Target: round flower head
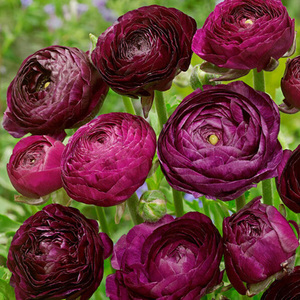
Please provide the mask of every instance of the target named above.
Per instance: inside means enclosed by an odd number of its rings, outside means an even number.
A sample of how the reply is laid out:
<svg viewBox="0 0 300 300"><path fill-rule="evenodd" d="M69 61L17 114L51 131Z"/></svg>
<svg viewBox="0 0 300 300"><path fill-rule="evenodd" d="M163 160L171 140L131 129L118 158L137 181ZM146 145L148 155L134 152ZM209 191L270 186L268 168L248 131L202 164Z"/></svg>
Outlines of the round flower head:
<svg viewBox="0 0 300 300"><path fill-rule="evenodd" d="M63 185L70 197L75 200L89 204L94 204L100 206L110 206L118 204L128 199L144 182L151 168L156 146L156 136L154 130L143 118L126 113L110 113L99 116L77 130L77 131L71 138L66 146L62 159L62 175Z"/></svg>
<svg viewBox="0 0 300 300"><path fill-rule="evenodd" d="M273 282L271 286L266 290L262 296L261 300L295 300L300 299L300 266L296 266L291 274L284 276L281 280L277 280Z"/></svg>
<svg viewBox="0 0 300 300"><path fill-rule="evenodd" d="M298 239L288 222L275 207L260 203L260 198L254 199L239 211L231 216L224 219L223 224L224 254L225 266L228 277L233 286L240 294L252 296L264 290L274 279L278 279L291 272L294 267L296 249L299 245ZM244 282L248 284L246 289Z"/></svg>
<svg viewBox="0 0 300 300"><path fill-rule="evenodd" d="M7 171L11 182L17 191L26 197L33 198L39 198L57 190L62 187L61 173L61 169L60 167L62 154L65 147L62 143L48 136L30 136L20 140L14 147L13 152L7 165Z"/></svg>
<svg viewBox="0 0 300 300"><path fill-rule="evenodd" d="M286 63L286 67L284 75L281 81L281 87L283 94L285 98L284 103L279 106L280 110L286 113L297 113L300 109L300 55L292 59L288 59Z"/></svg>
<svg viewBox="0 0 300 300"><path fill-rule="evenodd" d="M199 299L216 288L222 282L223 272L220 272L219 267L223 253L222 239L217 229L208 217L198 212L190 212L179 218L175 219L168 214L155 223L144 223L134 226L126 235L122 236L115 245L112 260L112 266L116 269L116 273L108 276L106 283L106 292L111 300L128 299L156 299L160 300L171 299Z"/></svg>
<svg viewBox="0 0 300 300"><path fill-rule="evenodd" d="M219 67L233 69L248 70L256 68L258 71L265 70L271 70L278 65L277 60L286 54L291 55L294 50L295 29L294 22L289 16L286 9L280 0L225 0L218 4L206 20L202 28L197 31L193 39L192 48L195 53L203 59Z"/></svg>
<svg viewBox="0 0 300 300"><path fill-rule="evenodd" d="M175 8L168 8L156 5L147 6L128 12L122 16L109 28L99 36L97 45L92 54L92 61L102 76L105 81L115 92L135 98L141 97L145 115L150 110L153 100L154 90L164 91L170 88L173 79L181 70L186 71L189 66L192 53L191 46L192 38L196 30L196 24L195 20Z"/></svg>
<svg viewBox="0 0 300 300"><path fill-rule="evenodd" d="M160 134L158 141L158 155L162 169L170 185L175 189L192 194L196 197L205 196L212 199L231 200L238 197L261 180L277 176L277 165L281 162L282 152L281 146L277 139L279 128L279 112L277 106L267 94L256 91L241 81L237 81L227 85L205 86L203 91L197 89L183 100L168 120Z"/></svg>
<svg viewBox="0 0 300 300"><path fill-rule="evenodd" d="M7 108L4 114L3 121L3 127L14 137L19 138L27 133L31 133L35 135L49 135L61 139L65 137L64 129L69 128L77 127L89 121L99 110L108 91L108 87L103 81L95 68L92 66L86 53L76 48L65 47L61 46L53 46L39 50L24 60L16 76L11 83L7 92Z"/></svg>
<svg viewBox="0 0 300 300"><path fill-rule="evenodd" d="M103 267L104 259L111 255L113 244L109 237L104 233L98 233L98 223L94 220L88 219L83 215L77 209L56 204L52 204L45 207L40 211L26 220L16 233L11 243L7 260L7 266L12 273L11 284L15 289L16 300L45 299L77 299L86 300L90 298L99 286L103 276Z"/></svg>
<svg viewBox="0 0 300 300"><path fill-rule="evenodd" d="M284 152L283 158L278 168L278 176L276 179L276 184L279 195L285 205L290 209L296 213L300 213L300 145L293 151L285 149Z"/></svg>

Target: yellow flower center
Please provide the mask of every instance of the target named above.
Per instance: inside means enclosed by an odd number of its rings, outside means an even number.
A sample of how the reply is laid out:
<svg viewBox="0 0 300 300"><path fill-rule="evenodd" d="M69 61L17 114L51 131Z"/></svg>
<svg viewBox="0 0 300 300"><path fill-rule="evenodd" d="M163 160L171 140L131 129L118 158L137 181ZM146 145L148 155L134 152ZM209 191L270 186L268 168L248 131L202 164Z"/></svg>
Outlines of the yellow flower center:
<svg viewBox="0 0 300 300"><path fill-rule="evenodd" d="M43 88L46 89L50 84L50 82L47 82L45 83Z"/></svg>
<svg viewBox="0 0 300 300"><path fill-rule="evenodd" d="M253 25L254 22L250 19L247 19L245 22L245 24L249 25Z"/></svg>
<svg viewBox="0 0 300 300"><path fill-rule="evenodd" d="M213 145L216 145L219 140L219 138L214 134L213 134L208 137L208 141Z"/></svg>

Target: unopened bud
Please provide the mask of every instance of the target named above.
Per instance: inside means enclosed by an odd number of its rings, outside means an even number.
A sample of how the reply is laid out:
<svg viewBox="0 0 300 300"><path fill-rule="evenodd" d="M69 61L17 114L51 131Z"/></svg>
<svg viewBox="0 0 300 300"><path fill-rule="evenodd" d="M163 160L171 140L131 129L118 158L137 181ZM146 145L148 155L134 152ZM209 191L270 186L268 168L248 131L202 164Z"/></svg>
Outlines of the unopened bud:
<svg viewBox="0 0 300 300"><path fill-rule="evenodd" d="M200 69L200 65L196 65L193 69L190 78L190 82L191 86L194 90L198 88L203 89L203 85L214 85L217 83L215 82L210 80L215 78L217 77L212 74L210 74Z"/></svg>
<svg viewBox="0 0 300 300"><path fill-rule="evenodd" d="M138 208L137 206L138 213L144 220L150 222L154 222L158 220L166 214L167 210L166 201L167 203L166 198L164 194L161 191L157 190L150 190L152 191L147 191L143 193L138 203Z"/></svg>

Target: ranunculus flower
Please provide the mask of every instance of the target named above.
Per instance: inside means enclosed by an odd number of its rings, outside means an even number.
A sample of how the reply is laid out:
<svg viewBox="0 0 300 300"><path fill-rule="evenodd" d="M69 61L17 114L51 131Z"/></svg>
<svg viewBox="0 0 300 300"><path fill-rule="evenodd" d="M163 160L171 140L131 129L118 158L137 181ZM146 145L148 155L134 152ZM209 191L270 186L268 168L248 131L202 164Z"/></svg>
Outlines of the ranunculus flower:
<svg viewBox="0 0 300 300"><path fill-rule="evenodd" d="M294 113L299 111L300 107L300 55L292 59L288 59L286 63L286 67L284 76L281 80L281 87L283 94L285 98L283 104L279 106L281 110L288 113L290 112Z"/></svg>
<svg viewBox="0 0 300 300"><path fill-rule="evenodd" d="M281 146L277 139L280 119L278 109L274 102L267 94L256 91L241 81L236 81L227 85L205 86L203 91L197 89L183 100L168 120L159 136L158 145L158 154L162 169L170 185L175 189L192 194L196 197L205 196L212 199L231 200L236 198L260 181L277 175L276 167L280 163L282 155Z"/></svg>
<svg viewBox="0 0 300 300"><path fill-rule="evenodd" d="M300 144L294 151L288 150L284 150L283 158L278 168L278 176L276 179L276 184L279 195L282 200L286 206L296 213L300 213Z"/></svg>
<svg viewBox="0 0 300 300"><path fill-rule="evenodd" d="M108 113L100 116L78 129L76 133L70 138L62 157L62 175L63 185L70 197L75 200L89 204L94 204L100 206L110 206L118 204L126 200L144 183L151 168L156 146L156 136L154 131L150 125L141 117L125 113Z"/></svg>
<svg viewBox="0 0 300 300"><path fill-rule="evenodd" d="M106 283L106 293L111 300L128 299L156 299L163 300L180 299L184 300L197 299L212 291L221 283L223 274L218 268L223 254L223 248L222 239L217 229L208 217L198 212L190 212L179 218L175 219L171 216L167 215L155 223L143 223L132 228L127 235L123 235L115 245L112 260L112 266L116 269L116 273L108 276Z"/></svg>
<svg viewBox="0 0 300 300"><path fill-rule="evenodd" d="M288 222L275 207L260 203L260 197L254 199L238 212L229 217L225 218L223 222L224 256L226 272L231 283L236 290L241 294L253 295L264 290L273 279L278 279L290 272L294 269L295 252L299 244L298 240ZM243 284L247 283L247 288Z"/></svg>
<svg viewBox="0 0 300 300"><path fill-rule="evenodd" d="M134 98L142 97L142 102L146 115L150 109L153 101L154 90L164 91L170 88L173 78L181 71L186 71L190 63L192 52L191 48L192 38L196 30L196 24L195 20L182 12L174 8L168 8L156 5L147 6L128 12L122 16L109 28L99 36L97 45L92 54L92 61L101 74L106 83L116 92Z"/></svg>
<svg viewBox="0 0 300 300"><path fill-rule="evenodd" d="M99 110L108 91L108 87L103 81L95 68L92 66L86 53L76 48L57 46L52 46L38 51L26 58L22 64L16 76L11 83L7 92L7 108L4 114L3 123L3 127L13 136L18 138L28 133L39 135L44 134L54 136L62 140L65 136L64 129L77 127L89 121Z"/></svg>
<svg viewBox="0 0 300 300"><path fill-rule="evenodd" d="M65 147L62 143L48 136L30 136L20 140L14 147L13 152L7 165L7 172L12 184L17 191L23 195L30 198L39 198L57 190L62 187L61 172L61 166L60 168L62 154Z"/></svg>
<svg viewBox="0 0 300 300"><path fill-rule="evenodd" d="M83 215L77 209L56 204L52 204L45 207L25 221L14 236L8 253L7 266L12 273L11 284L14 287L17 300L41 299L89 299L98 287L103 277L103 267L104 259L111 255L113 243L105 233L98 233L98 223L94 220L88 219Z"/></svg>
<svg viewBox="0 0 300 300"><path fill-rule="evenodd" d="M296 300L300 299L300 266L296 266L291 274L285 276L280 280L278 280L274 281L267 291L265 291L261 298L261 300Z"/></svg>
<svg viewBox="0 0 300 300"><path fill-rule="evenodd" d="M247 70L257 68L258 71L265 70L272 70L278 64L277 60L289 51L287 55L291 55L294 50L293 44L295 37L294 20L291 20L286 9L280 0L225 0L218 4L206 20L202 28L198 29L193 39L192 48L195 53L203 59L219 67L232 69Z"/></svg>

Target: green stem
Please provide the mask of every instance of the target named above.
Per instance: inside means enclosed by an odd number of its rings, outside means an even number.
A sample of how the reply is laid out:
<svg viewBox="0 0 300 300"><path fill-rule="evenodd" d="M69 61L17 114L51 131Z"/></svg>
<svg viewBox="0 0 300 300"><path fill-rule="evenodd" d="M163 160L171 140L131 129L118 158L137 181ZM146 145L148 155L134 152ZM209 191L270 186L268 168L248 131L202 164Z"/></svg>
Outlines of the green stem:
<svg viewBox="0 0 300 300"><path fill-rule="evenodd" d="M263 203L270 205L273 205L273 200L272 183L271 179L267 179L267 180L262 181L262 189L263 199ZM255 69L253 71L253 77L254 89L259 90L257 91L265 92L265 84L264 73L263 71L259 72Z"/></svg>
<svg viewBox="0 0 300 300"><path fill-rule="evenodd" d="M132 102L131 98L124 96L122 96L123 102L126 112L132 114L132 115L136 115L136 112Z"/></svg>
<svg viewBox="0 0 300 300"><path fill-rule="evenodd" d="M175 213L177 217L183 216L184 214L183 205L183 201L182 192L178 191L174 189L172 189L173 199L175 209Z"/></svg>
<svg viewBox="0 0 300 300"><path fill-rule="evenodd" d="M100 223L101 231L107 234L107 235L111 235L110 234L106 218L105 212L103 207L95 206L97 217Z"/></svg>
<svg viewBox="0 0 300 300"><path fill-rule="evenodd" d="M245 194L242 195L237 198L236 199L236 211L238 211L245 206L246 203Z"/></svg>
<svg viewBox="0 0 300 300"><path fill-rule="evenodd" d="M137 211L138 197L135 192L130 198L126 200L129 210L130 214L134 224L135 225L142 223L143 223L143 219L138 215Z"/></svg>
<svg viewBox="0 0 300 300"><path fill-rule="evenodd" d="M200 199L203 205L204 212L206 216L210 217L210 213L208 204L208 200L204 197L206 196L202 196Z"/></svg>
<svg viewBox="0 0 300 300"><path fill-rule="evenodd" d="M269 205L273 205L273 197L272 182L272 178L268 179L267 179L263 181L262 182L262 189L263 203Z"/></svg>
<svg viewBox="0 0 300 300"><path fill-rule="evenodd" d="M155 91L155 106L159 122L161 129L162 129L164 124L167 122L168 118L166 107L163 95L164 94L160 91Z"/></svg>
<svg viewBox="0 0 300 300"><path fill-rule="evenodd" d="M258 91L265 92L265 82L264 73L263 71L257 72L257 70L255 69L253 69L253 79L254 89Z"/></svg>

